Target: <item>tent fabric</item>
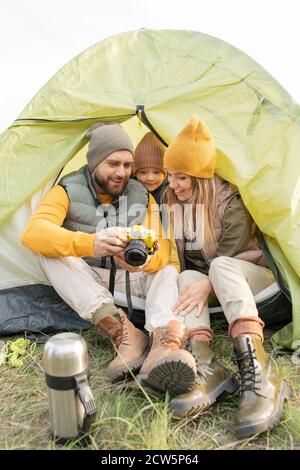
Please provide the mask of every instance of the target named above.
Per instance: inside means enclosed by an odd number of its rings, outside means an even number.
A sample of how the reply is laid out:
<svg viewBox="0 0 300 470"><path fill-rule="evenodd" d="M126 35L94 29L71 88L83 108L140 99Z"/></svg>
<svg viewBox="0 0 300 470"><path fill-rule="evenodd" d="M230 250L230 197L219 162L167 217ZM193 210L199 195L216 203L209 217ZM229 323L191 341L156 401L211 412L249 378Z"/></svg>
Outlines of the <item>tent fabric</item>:
<svg viewBox="0 0 300 470"><path fill-rule="evenodd" d="M41 284L30 285L0 290L0 335L4 336L16 334L21 332L40 333L51 333L75 329L87 330L93 325L82 318L69 306L61 299L52 286ZM291 309L291 304L287 302L286 296L279 291L266 300L258 301L257 306L261 317L268 329L275 331L287 324L290 319ZM145 324L144 299L134 297L132 300L133 308L131 320L137 328L143 329ZM119 306L127 313L127 306L126 295L115 291L115 304ZM211 308L211 317L214 319L224 318L223 314L214 312L218 308ZM13 305L13 312L10 306Z"/></svg>
<svg viewBox="0 0 300 470"><path fill-rule="evenodd" d="M80 329L85 330L91 327L91 323L84 320L65 303L58 295L53 287L39 284L28 286L22 286L11 289L0 290L0 308L1 312L0 319L0 334L4 336L26 331L32 333L51 333L73 329ZM10 302L14 304L14 312L12 313L9 307Z"/></svg>
<svg viewBox="0 0 300 470"><path fill-rule="evenodd" d="M300 258L299 254L300 234L300 158L299 107L277 81L252 59L234 47L221 40L201 33L190 31L162 30L142 30L123 33L95 44L64 66L41 90L26 107L17 119L0 137L0 237L9 237L7 230L19 209L24 217L30 200L43 189L86 144L86 130L95 122L102 120L114 120L126 124L136 113L137 107L144 106L146 117L161 138L168 143L196 112L208 125L215 138L218 150L217 173L237 186L247 208L263 233L272 256L290 292L293 306L293 324L278 332L274 338L277 344L295 349L300 338ZM17 256L26 268L20 273L17 258L11 266L1 243L0 252L0 266L8 282L23 284L23 271L29 272L30 257L21 246L17 246ZM16 246L19 242L13 231L4 245ZM25 284L41 282L31 272ZM135 138L141 131L137 123L130 133Z"/></svg>

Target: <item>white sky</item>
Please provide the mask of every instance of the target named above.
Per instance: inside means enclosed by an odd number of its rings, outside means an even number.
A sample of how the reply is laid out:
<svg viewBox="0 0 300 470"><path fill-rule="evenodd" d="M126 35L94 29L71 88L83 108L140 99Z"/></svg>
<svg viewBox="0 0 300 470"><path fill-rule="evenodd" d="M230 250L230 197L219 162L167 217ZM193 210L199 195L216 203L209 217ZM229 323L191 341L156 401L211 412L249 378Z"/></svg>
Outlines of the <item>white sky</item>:
<svg viewBox="0 0 300 470"><path fill-rule="evenodd" d="M300 33L299 20L300 4L299 0L130 0L0 0L0 133L10 124L39 90L64 64L90 46L99 41L114 34L143 27L158 29L185 29L198 31L215 36L228 42L245 52L258 62L280 82L299 104L300 102Z"/></svg>

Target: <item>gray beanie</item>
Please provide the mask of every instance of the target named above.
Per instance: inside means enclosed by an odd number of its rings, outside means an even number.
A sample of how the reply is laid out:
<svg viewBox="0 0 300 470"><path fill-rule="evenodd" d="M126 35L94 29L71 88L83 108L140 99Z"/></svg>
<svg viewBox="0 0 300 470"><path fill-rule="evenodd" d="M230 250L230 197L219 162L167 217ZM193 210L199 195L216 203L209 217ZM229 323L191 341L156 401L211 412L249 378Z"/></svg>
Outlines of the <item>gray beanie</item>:
<svg viewBox="0 0 300 470"><path fill-rule="evenodd" d="M129 136L122 127L121 125L115 122L102 122L94 124L88 131L87 136L90 141L86 157L87 159L89 171L92 172L96 166L114 152L121 150L127 150L133 154L134 150L132 142Z"/></svg>

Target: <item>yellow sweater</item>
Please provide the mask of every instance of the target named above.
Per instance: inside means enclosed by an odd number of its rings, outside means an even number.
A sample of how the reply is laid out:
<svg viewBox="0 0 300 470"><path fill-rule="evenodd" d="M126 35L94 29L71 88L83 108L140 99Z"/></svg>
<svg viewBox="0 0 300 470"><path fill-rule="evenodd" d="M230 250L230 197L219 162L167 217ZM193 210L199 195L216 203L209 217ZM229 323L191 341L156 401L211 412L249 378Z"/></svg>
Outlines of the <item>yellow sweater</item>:
<svg viewBox="0 0 300 470"><path fill-rule="evenodd" d="M95 256L94 249L94 241L96 234L90 234L79 231L75 232L65 229L62 226L67 215L69 206L69 199L67 193L61 186L57 185L52 188L43 199L30 219L21 237L21 242L32 251L40 255L50 257L62 257L73 256L78 257L91 256ZM161 224L158 207L153 197L149 194L149 203L147 213L142 225L150 229L154 230L157 235L160 246L159 250L153 255L150 263L145 269L146 272L155 272L161 269L168 264L170 256L170 241L167 239L163 239L162 225ZM111 197L108 195L97 195L103 204L111 202Z"/></svg>

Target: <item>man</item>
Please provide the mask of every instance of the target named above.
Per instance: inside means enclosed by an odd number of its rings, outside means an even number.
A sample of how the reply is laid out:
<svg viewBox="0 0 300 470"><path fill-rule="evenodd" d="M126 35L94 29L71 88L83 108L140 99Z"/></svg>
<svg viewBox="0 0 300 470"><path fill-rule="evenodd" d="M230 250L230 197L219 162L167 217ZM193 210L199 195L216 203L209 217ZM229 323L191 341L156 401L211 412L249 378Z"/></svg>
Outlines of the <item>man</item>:
<svg viewBox="0 0 300 470"><path fill-rule="evenodd" d="M133 146L129 137L118 123L97 123L86 133L90 141L87 156L87 164L79 170L63 177L47 194L29 221L20 239L26 247L39 254L42 267L50 282L61 297L82 317L94 323L100 332L107 336L117 348L119 355L109 364L108 374L113 382L125 377L129 370L137 373L145 359L148 347L148 337L131 323L123 312L115 306L113 296L108 290L112 260L116 263L115 287L117 291L126 292L126 271L130 272L130 288L133 295L145 297L146 301L145 311L146 321L145 328L150 332L156 328L171 325L166 334L172 340L168 349L168 337L164 342L164 364L171 364L175 351L178 365L190 361L193 375L196 368L193 358L183 349L188 333L171 311L177 297L177 270L168 264L170 252L170 241L163 238L158 206L141 183L130 178L133 162ZM158 237L159 248L142 266L134 267L125 262L123 253L128 241L117 228L140 224L155 231ZM149 370L161 360L159 353ZM174 336L179 345L174 352Z"/></svg>

